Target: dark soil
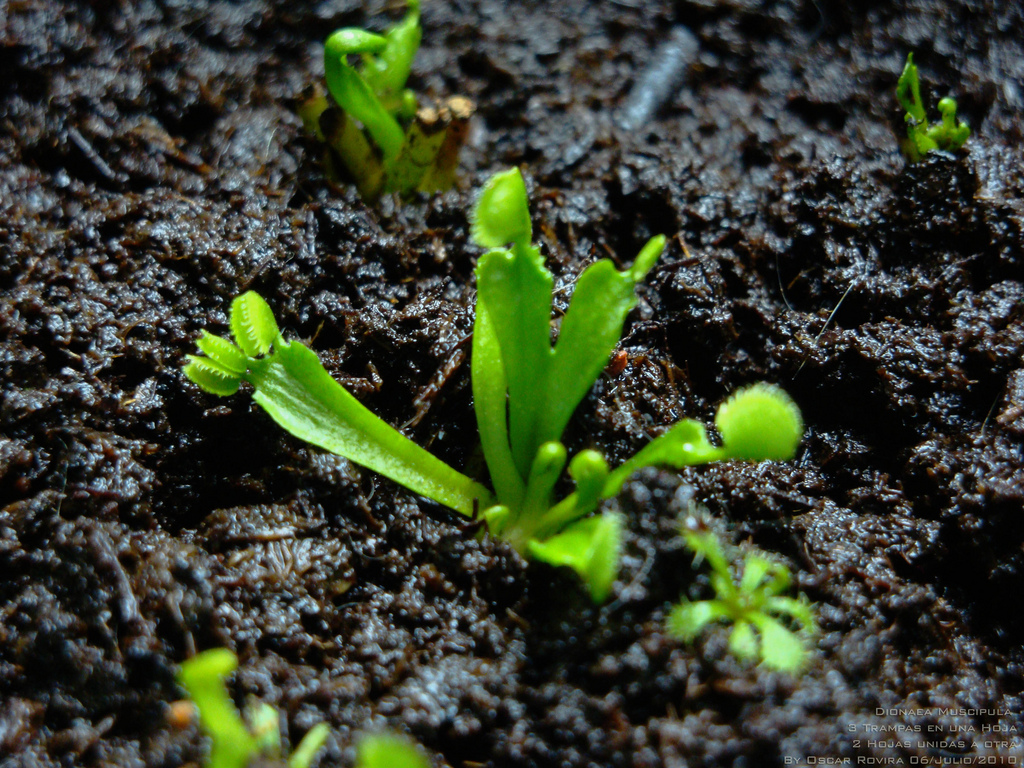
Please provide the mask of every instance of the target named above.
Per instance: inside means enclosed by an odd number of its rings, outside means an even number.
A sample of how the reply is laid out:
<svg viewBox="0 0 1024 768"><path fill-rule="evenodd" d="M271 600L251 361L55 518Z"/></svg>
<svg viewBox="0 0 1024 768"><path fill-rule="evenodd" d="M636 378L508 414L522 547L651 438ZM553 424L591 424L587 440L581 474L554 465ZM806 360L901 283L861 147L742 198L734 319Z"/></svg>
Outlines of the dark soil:
<svg viewBox="0 0 1024 768"><path fill-rule="evenodd" d="M457 192L370 207L327 181L293 111L295 95L322 76L321 42L331 28L356 24L379 30L402 13L396 3L8 0L0 5L0 371L0 619L0 766L180 766L202 760L202 735L167 722L177 665L199 649L231 647L242 661L232 689L281 709L293 741L320 720L333 732L319 765L350 766L357 733L386 727L412 735L440 766L760 766L839 758L841 764L937 764L966 754L1012 765L1023 758L1024 613L1024 152L1024 12L1018 2L802 3L684 0L565 3L428 0L412 86L430 96L468 95L479 105ZM527 175L535 228L556 278L562 308L583 265L606 254L628 262L652 233L673 237L625 329L626 368L601 379L566 435L571 452L592 445L618 463L683 415L707 420L731 390L759 379L780 382L801 404L809 430L796 461L641 473L611 505L627 513L629 538L621 577L607 606L593 607L572 574L523 561L503 544L471 537L455 514L284 434L243 394L225 400L202 394L179 373L201 327L223 330L229 299L248 287L265 295L289 335L307 339L329 369L372 409L457 466L477 462L467 360L476 249L467 243L467 212L486 177L514 163ZM787 563L817 608L822 631L807 672L795 678L740 664L727 653L724 625L687 648L665 634L664 616L679 596L710 597L706 569L693 569L676 527L701 504L727 540L764 549ZM953 93L974 133L963 151L909 166L898 152L894 84L909 50L916 53L929 103Z"/></svg>

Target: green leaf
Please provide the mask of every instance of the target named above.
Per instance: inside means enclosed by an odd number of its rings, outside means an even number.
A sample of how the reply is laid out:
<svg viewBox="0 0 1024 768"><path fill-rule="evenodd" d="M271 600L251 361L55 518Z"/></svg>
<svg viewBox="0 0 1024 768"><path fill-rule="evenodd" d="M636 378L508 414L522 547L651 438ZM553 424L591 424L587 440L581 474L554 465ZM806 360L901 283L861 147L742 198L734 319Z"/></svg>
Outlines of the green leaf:
<svg viewBox="0 0 1024 768"><path fill-rule="evenodd" d="M774 460L781 461L793 458L803 434L803 423L799 409L786 392L772 384L760 383L737 391L719 407L714 421L723 441L723 450L728 457L751 461Z"/></svg>
<svg viewBox="0 0 1024 768"><path fill-rule="evenodd" d="M502 248L511 242L524 247L530 245L532 230L526 189L520 172L516 167L507 171L493 175L483 190L471 215L471 239L484 248Z"/></svg>
<svg viewBox="0 0 1024 768"><path fill-rule="evenodd" d="M534 559L557 566L566 566L574 569L587 586L594 603L601 603L606 600L617 575L623 536L624 518L620 514L608 512L598 517L592 517L577 521L566 528L562 532L543 541L530 541L528 547L528 554Z"/></svg>
<svg viewBox="0 0 1024 768"><path fill-rule="evenodd" d="M653 440L634 456L611 473L603 491L604 498L609 498L618 494L625 483L633 473L645 467L664 465L680 468L719 460L724 457L721 449L710 444L704 427L698 421L687 419L679 422L667 432Z"/></svg>
<svg viewBox="0 0 1024 768"><path fill-rule="evenodd" d="M740 592L751 593L760 586L768 574L773 568L774 564L764 558L754 555L748 555L744 562L744 568L739 587Z"/></svg>
<svg viewBox="0 0 1024 768"><path fill-rule="evenodd" d="M728 614L723 605L717 601L701 601L695 602L683 601L672 609L666 621L666 628L671 635L687 643L692 642L701 631L712 621L727 618Z"/></svg>
<svg viewBox="0 0 1024 768"><path fill-rule="evenodd" d="M362 738L357 747L356 768L430 768L426 758L418 747L406 739L392 734L377 734Z"/></svg>
<svg viewBox="0 0 1024 768"><path fill-rule="evenodd" d="M359 29L341 29L329 36L325 44L325 75L329 91L339 105L350 115L361 122L383 152L386 160L396 157L400 152L404 139L404 133L397 122L384 107L378 97L364 79L346 60L347 55L354 53L368 53L370 49L383 50L387 44L386 39Z"/></svg>
<svg viewBox="0 0 1024 768"><path fill-rule="evenodd" d="M736 619L735 624L729 639L729 649L737 658L747 661L757 658L758 652L758 638L751 624L743 619Z"/></svg>
<svg viewBox="0 0 1024 768"><path fill-rule="evenodd" d="M454 470L373 414L330 377L313 352L299 342L277 344L274 356L254 362L247 378L255 388L253 398L281 426L294 436L351 460L385 476L416 492L468 515L472 514L475 502L486 507L491 496L487 489Z"/></svg>
<svg viewBox="0 0 1024 768"><path fill-rule="evenodd" d="M197 346L219 367L239 377L245 373L248 365L248 358L237 346L227 339L211 334L205 329L197 341Z"/></svg>
<svg viewBox="0 0 1024 768"><path fill-rule="evenodd" d="M472 344L471 377L475 413L485 459L497 496L507 505L518 508L523 500L524 483L513 461L508 436L507 386L501 352L486 305L478 300L476 311Z"/></svg>
<svg viewBox="0 0 1024 768"><path fill-rule="evenodd" d="M234 394L238 391L240 384L240 378L237 374L225 369L209 358L204 358L193 355L187 355L188 362L183 369L184 375L195 384L208 393L221 396L229 396Z"/></svg>
<svg viewBox="0 0 1024 768"><path fill-rule="evenodd" d="M918 68L913 62L913 53L908 53L907 60L903 71L897 82L896 96L898 101L910 118L918 123L926 123L926 115L920 95Z"/></svg>
<svg viewBox="0 0 1024 768"><path fill-rule="evenodd" d="M288 768L310 768L311 764L317 753L321 750L329 735L329 727L324 723L319 723L311 728L305 735L288 760Z"/></svg>
<svg viewBox="0 0 1024 768"><path fill-rule="evenodd" d="M559 440L579 402L589 391L606 365L621 336L626 316L637 305L635 286L646 274L663 250L665 238L660 236L652 239L644 249L633 268L620 273L609 260L598 261L585 270L577 282L554 349L549 381L558 387L553 396L546 399L544 412L540 418L538 441Z"/></svg>
<svg viewBox="0 0 1024 768"><path fill-rule="evenodd" d="M422 30L420 24L419 1L408 2L408 12L402 21L389 29L385 35L385 45L370 66L365 66L362 73L367 82L389 111L393 113L399 109L400 96L411 70L413 60L421 42Z"/></svg>
<svg viewBox="0 0 1024 768"><path fill-rule="evenodd" d="M509 391L509 429L512 454L520 477L527 478L532 461L540 444L537 439L537 422L545 400L552 395L548 388L548 373L552 352L550 345L550 317L552 298L552 276L544 267L538 249L518 246L514 251L492 250L482 257L477 265L478 307L482 306L488 315L500 350Z"/></svg>
<svg viewBox="0 0 1024 768"><path fill-rule="evenodd" d="M243 352L250 357L258 357L267 353L273 344L279 337L279 331L272 311L263 298L253 291L248 291L233 299L230 311L230 326L236 342Z"/></svg>
<svg viewBox="0 0 1024 768"><path fill-rule="evenodd" d="M764 614L757 614L751 617L761 634L760 643L760 656L765 666L782 672L795 673L801 670L806 662L807 651L800 637L776 620Z"/></svg>
<svg viewBox="0 0 1024 768"><path fill-rule="evenodd" d="M224 679L237 668L237 656L227 649L213 649L201 653L182 664L178 674L178 681L195 704L199 712L200 724L211 740L210 755L207 764L213 768L246 768L251 758L257 753L258 745L246 727L226 690Z"/></svg>

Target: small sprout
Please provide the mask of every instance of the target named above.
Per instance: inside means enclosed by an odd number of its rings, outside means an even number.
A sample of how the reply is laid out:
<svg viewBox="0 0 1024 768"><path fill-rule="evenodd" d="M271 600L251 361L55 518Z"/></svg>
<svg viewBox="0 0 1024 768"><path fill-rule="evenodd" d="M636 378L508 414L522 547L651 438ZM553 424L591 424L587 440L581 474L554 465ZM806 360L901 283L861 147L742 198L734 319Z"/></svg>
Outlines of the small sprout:
<svg viewBox="0 0 1024 768"><path fill-rule="evenodd" d="M787 393L775 385L760 383L738 391L719 407L715 419L715 424L723 440L723 447L732 458L751 460L787 460L793 457L803 434L803 424L799 409Z"/></svg>
<svg viewBox="0 0 1024 768"><path fill-rule="evenodd" d="M940 100L938 106L942 118L940 123L930 124L927 120L927 115L921 99L918 69L913 62L913 54L909 53L907 58L907 62L897 84L896 95L898 102L906 112L907 138L901 142L901 148L908 159L912 162L920 161L928 152L937 150L954 151L963 146L970 134L970 128L963 122L957 122L956 115L957 106L954 99L947 97Z"/></svg>
<svg viewBox="0 0 1024 768"><path fill-rule="evenodd" d="M206 768L247 768L259 758L280 759L281 746L277 712L267 704L255 704L248 707L246 720L237 711L225 686L225 678L237 668L237 656L227 649L210 649L181 664L177 680L187 692L197 708L201 726L210 738L211 744L209 756L205 764ZM321 723L310 729L287 761L288 768L309 768L329 735L328 725Z"/></svg>
<svg viewBox="0 0 1024 768"><path fill-rule="evenodd" d="M419 13L419 0L409 0L407 16L382 36L357 28L338 29L326 39L324 57L327 89L335 108L320 88L313 88L300 100L298 111L308 132L328 146L328 172L340 164L354 180L362 197L373 201L383 192L440 191L453 186L459 151L466 138L468 123L474 109L471 100L456 96L437 108L419 108L414 93L404 87L422 36ZM360 58L358 67L349 64L349 56Z"/></svg>
<svg viewBox="0 0 1024 768"><path fill-rule="evenodd" d="M716 593L716 599L692 602L685 599L672 610L666 623L670 634L687 643L692 642L708 624L718 620L733 624L728 647L734 655L745 661L759 660L768 668L793 674L803 669L807 660L807 639L818 633L812 607L805 597L795 598L783 596L793 582L788 567L751 552L745 556L739 582L735 581L718 537L709 530L690 525L683 528L682 533L688 546L695 554L695 564L704 558L712 568L711 581ZM799 630L792 629L786 623L799 624Z"/></svg>
<svg viewBox="0 0 1024 768"><path fill-rule="evenodd" d="M472 214L472 237L489 251L480 258L476 271L478 291L472 349L471 376L475 412L484 455L494 492L444 463L374 415L328 375L314 353L299 342L285 342L265 302L256 293L245 293L232 302L230 324L238 344L204 333L198 344L207 357L190 356L184 372L189 379L214 395L232 394L244 380L254 387L254 399L281 426L295 436L371 469L419 493L474 518L478 512L492 535L504 539L524 556L575 570L596 602L606 599L616 578L623 537L623 518L610 512L593 516L601 502L617 495L631 474L650 465L686 466L730 459L755 461L791 459L803 432L799 411L783 391L765 384L740 391L721 408L717 420L724 445L712 445L702 424L689 419L678 423L614 471L601 455L589 448L569 459L561 437L575 410L605 368L621 336L624 322L637 301L635 289L661 255L667 239L655 236L641 250L632 266L620 271L608 258L590 265L579 278L554 345L550 344L554 281L537 247L530 244L531 226L526 189L518 169L493 176ZM577 490L556 503L555 490L566 464Z"/></svg>
<svg viewBox="0 0 1024 768"><path fill-rule="evenodd" d="M384 733L362 737L357 746L356 768L429 768L429 762L419 747L410 741L394 734Z"/></svg>

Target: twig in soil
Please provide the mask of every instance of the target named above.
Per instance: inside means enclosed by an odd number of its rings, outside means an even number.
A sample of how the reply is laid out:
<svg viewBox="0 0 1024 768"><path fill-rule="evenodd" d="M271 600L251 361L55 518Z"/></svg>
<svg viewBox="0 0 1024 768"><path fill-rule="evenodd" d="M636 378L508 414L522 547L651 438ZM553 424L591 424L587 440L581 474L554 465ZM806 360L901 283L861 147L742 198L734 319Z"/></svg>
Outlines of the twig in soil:
<svg viewBox="0 0 1024 768"><path fill-rule="evenodd" d="M624 131L634 131L649 123L674 96L681 85L688 68L695 59L699 48L699 42L693 33L685 26L675 26L668 39L656 48L647 67L638 78L617 115L616 122Z"/></svg>
<svg viewBox="0 0 1024 768"><path fill-rule="evenodd" d="M821 330L815 337L811 346L813 350L817 345L841 306L855 285L852 281L851 283L828 316ZM800 373L807 362L811 354L811 350L809 350L794 375L794 379Z"/></svg>

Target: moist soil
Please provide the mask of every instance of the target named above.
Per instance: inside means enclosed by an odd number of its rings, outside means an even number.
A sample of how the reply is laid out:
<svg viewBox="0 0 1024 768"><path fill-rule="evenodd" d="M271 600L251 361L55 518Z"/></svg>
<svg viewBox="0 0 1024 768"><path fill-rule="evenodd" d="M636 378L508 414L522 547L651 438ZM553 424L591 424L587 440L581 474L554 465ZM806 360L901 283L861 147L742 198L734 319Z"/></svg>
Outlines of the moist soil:
<svg viewBox="0 0 1024 768"><path fill-rule="evenodd" d="M1024 542L1024 181L1022 139L1024 11L1014 2L528 2L428 0L411 85L427 99L466 95L477 104L457 190L367 206L348 185L329 182L294 110L298 93L322 77L322 39L337 26L384 28L403 14L401 4L334 0L321 3L7 0L0 8L0 362L3 378L0 460L0 766L176 766L201 764L206 744L196 725L168 718L177 665L199 650L227 646L241 657L231 692L276 706L292 743L319 721L332 728L320 766L351 766L359 733L391 728L422 743L435 766L745 766L807 764L1018 764L1022 741ZM682 416L712 422L715 406L740 385L778 381L801 405L808 430L795 461L640 472L607 507L627 516L622 572L606 605L594 606L572 573L523 560L503 543L477 537L465 518L281 432L244 392L226 400L202 393L180 374L201 328L224 333L229 300L249 288L266 296L287 336L307 340L331 373L370 408L455 466L480 467L468 364L477 248L468 242L467 213L486 178L513 164L527 177L535 235L556 277L556 315L585 265L603 256L628 264L648 237L665 232L671 244L643 285L614 362L579 408L565 438L571 452L596 447L618 464ZM705 566L696 568L677 531L684 517L699 517L742 551L756 548L785 563L816 608L821 630L804 673L787 675L737 661L727 650L728 626L715 625L688 647L665 632L665 616L677 600L713 597ZM895 81L910 50L920 66L927 105L954 94L973 134L964 149L910 165L900 153Z"/></svg>

